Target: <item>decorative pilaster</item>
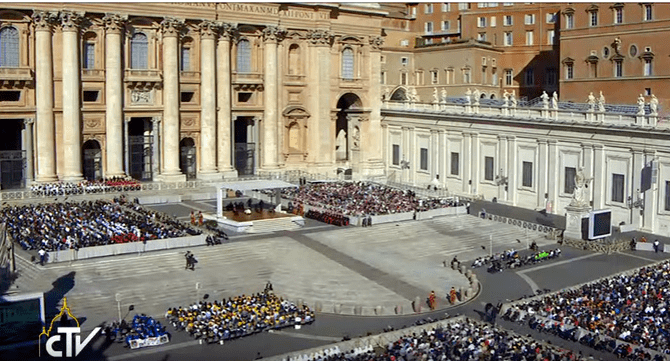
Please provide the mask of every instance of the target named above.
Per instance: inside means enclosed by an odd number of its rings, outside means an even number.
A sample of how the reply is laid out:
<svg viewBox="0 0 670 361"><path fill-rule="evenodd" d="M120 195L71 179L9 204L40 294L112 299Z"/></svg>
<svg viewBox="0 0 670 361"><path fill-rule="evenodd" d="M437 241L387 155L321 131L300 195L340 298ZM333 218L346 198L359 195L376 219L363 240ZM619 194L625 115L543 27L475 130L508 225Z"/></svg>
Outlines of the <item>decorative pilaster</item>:
<svg viewBox="0 0 670 361"><path fill-rule="evenodd" d="M650 188L643 191L644 197L644 204L643 217L641 226L643 231L652 233L656 233L659 230L656 224L656 217L658 217L658 212L659 202L656 200L659 195L659 186L665 186L665 183L661 181L658 156L655 150L648 149L644 151L644 156L645 166L650 167L651 169L651 173Z"/></svg>
<svg viewBox="0 0 670 361"><path fill-rule="evenodd" d="M36 46L36 130L37 171L36 182L49 182L57 180L56 167L55 131L53 109L53 76L52 35L52 25L57 19L56 14L42 11L33 12L32 18L35 26Z"/></svg>
<svg viewBox="0 0 670 361"><path fill-rule="evenodd" d="M362 143L364 152L363 161L367 164L362 164L367 168L363 171L369 176L374 176L383 175L383 165L381 148L378 134L380 134L381 128L381 102L377 101L371 103L370 121L364 125L367 131L364 134L366 141ZM368 93L369 99L381 99L381 47L385 40L379 36L369 38L370 49L369 53L370 71L370 85L368 89Z"/></svg>
<svg viewBox="0 0 670 361"><path fill-rule="evenodd" d="M265 109L263 121L262 167L265 169L272 169L277 167L277 158L281 151L278 147L278 134L277 130L278 114L278 89L277 48L277 44L284 32L275 26L269 26L263 29L264 53L264 101Z"/></svg>
<svg viewBox="0 0 670 361"><path fill-rule="evenodd" d="M24 131L25 129L24 137L23 148L26 152L26 172L25 176L26 182L26 186L30 185L34 179L34 161L33 154L34 156L33 147L33 132L34 118L25 118L24 121Z"/></svg>
<svg viewBox="0 0 670 361"><path fill-rule="evenodd" d="M310 111L314 118L321 120L316 122L308 128L309 141L308 146L308 163L320 163L327 167L335 161L334 131L335 122L322 121L328 119L337 120L335 113L331 118L330 109L330 48L334 36L327 30L316 29L308 32L307 37L311 45L308 50L309 62L312 71L308 73L308 79L311 96L311 101L309 105Z"/></svg>
<svg viewBox="0 0 670 361"><path fill-rule="evenodd" d="M547 139L537 139L538 147L538 155L539 162L533 166L538 168L532 170L537 172L537 180L533 174L533 182L536 182L537 197L537 201L536 207L538 208L547 206L545 205L546 200L545 195L548 196L547 181L548 172L547 165L548 154Z"/></svg>
<svg viewBox="0 0 670 361"><path fill-rule="evenodd" d="M205 178L220 179L216 166L216 103L215 40L218 34L218 26L213 22L209 21L205 21L199 24L201 40L201 131L200 145L201 167L198 177L204 176Z"/></svg>
<svg viewBox="0 0 670 361"><path fill-rule="evenodd" d="M175 19L167 18L161 22L163 38L163 74L164 78L163 101L164 110L163 115L163 169L162 173L163 179L171 181L184 181L186 176L181 173L179 166L179 143L180 137L179 128L180 116L179 111L180 99L179 95L178 40L179 33L183 26L183 23Z"/></svg>
<svg viewBox="0 0 670 361"><path fill-rule="evenodd" d="M472 164L471 157L471 142L470 133L464 131L463 136L463 160L462 167L463 171L462 182L462 191L467 194L471 194L471 186L472 182L471 173Z"/></svg>
<svg viewBox="0 0 670 361"><path fill-rule="evenodd" d="M642 186L642 173L645 166L645 163L643 159L643 150L639 148L631 148L632 158L632 170L631 181L632 187L630 194L633 201L637 201L637 196L647 198L646 190ZM634 206L631 210L630 224L638 228L642 228L642 214L643 210L635 207Z"/></svg>
<svg viewBox="0 0 670 361"><path fill-rule="evenodd" d="M123 145L123 88L122 84L123 80L121 44L121 36L125 29L125 24L127 20L127 15L107 14L102 19L105 26L105 92L106 112L105 116L106 138L106 169L105 176L110 177L123 176L125 173L123 156L124 152Z"/></svg>
<svg viewBox="0 0 670 361"><path fill-rule="evenodd" d="M554 139L548 139L548 160L547 183L548 201L551 202L551 213L555 213L556 204L557 202L559 189L560 179L556 175L560 174L558 167L558 158L557 141Z"/></svg>
<svg viewBox="0 0 670 361"><path fill-rule="evenodd" d="M606 192L603 188L607 182L606 177L606 165L605 161L604 148L602 144L593 144L594 152L594 159L593 157L594 172L592 176L593 180L592 195L593 202L592 209L603 209L605 206ZM587 194L585 197L588 201L588 187L587 190Z"/></svg>
<svg viewBox="0 0 670 361"><path fill-rule="evenodd" d="M507 149L508 157L507 161L508 177L508 196L507 200L509 201L512 206L516 205L517 187L518 169L517 165L518 161L517 140L515 136L507 136Z"/></svg>
<svg viewBox="0 0 670 361"><path fill-rule="evenodd" d="M60 14L62 33L62 70L63 78L62 82L63 126L63 137L64 167L63 179L67 181L78 181L82 179L81 132L81 115L79 49L79 26L83 18L83 14L65 11Z"/></svg>

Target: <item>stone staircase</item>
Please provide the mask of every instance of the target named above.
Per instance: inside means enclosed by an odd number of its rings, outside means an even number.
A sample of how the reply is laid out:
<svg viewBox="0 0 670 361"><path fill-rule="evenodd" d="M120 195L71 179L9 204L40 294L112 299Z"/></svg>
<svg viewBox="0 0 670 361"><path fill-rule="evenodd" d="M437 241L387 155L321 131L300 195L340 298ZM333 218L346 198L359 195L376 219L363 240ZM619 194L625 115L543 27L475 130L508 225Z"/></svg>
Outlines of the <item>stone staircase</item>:
<svg viewBox="0 0 670 361"><path fill-rule="evenodd" d="M17 252L15 256L16 268L18 274L18 278L14 282L10 289L13 291L19 291L24 292L37 290L41 290L45 283L49 284L44 278L45 269L31 261L27 253L24 254Z"/></svg>
<svg viewBox="0 0 670 361"><path fill-rule="evenodd" d="M297 230L303 227L292 221L292 217L282 217L284 218L279 218L264 220L259 220L253 221L253 226L249 229L248 233L268 233L280 231L291 230Z"/></svg>

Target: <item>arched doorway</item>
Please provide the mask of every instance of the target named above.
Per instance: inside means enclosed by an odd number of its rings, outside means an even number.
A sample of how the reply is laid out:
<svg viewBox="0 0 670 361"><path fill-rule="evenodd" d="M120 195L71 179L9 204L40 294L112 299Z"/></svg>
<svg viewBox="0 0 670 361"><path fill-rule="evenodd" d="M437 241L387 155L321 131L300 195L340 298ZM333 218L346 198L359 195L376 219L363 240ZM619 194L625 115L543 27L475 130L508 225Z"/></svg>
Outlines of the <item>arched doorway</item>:
<svg viewBox="0 0 670 361"><path fill-rule="evenodd" d="M195 143L193 139L189 137L180 140L180 168L182 173L186 175L187 180L191 180L196 178L196 150Z"/></svg>
<svg viewBox="0 0 670 361"><path fill-rule="evenodd" d="M128 174L135 179L145 181L151 181L153 175L152 171L153 159L153 133L152 131L153 125L150 118L144 117L132 118L128 124Z"/></svg>
<svg viewBox="0 0 670 361"><path fill-rule="evenodd" d="M351 139L352 133L349 114L352 110L361 109L362 107L362 103L359 97L355 94L351 93L346 93L338 101L337 106L338 110L337 115L335 134L335 143L336 161L346 161L351 160Z"/></svg>
<svg viewBox="0 0 670 361"><path fill-rule="evenodd" d="M491 100L495 99L496 99L496 98L495 94L491 94L490 97L490 99L493 99Z"/></svg>
<svg viewBox="0 0 670 361"><path fill-rule="evenodd" d="M102 155L100 143L96 140L92 139L87 141L83 144L83 164L84 178L88 180L100 180L102 177Z"/></svg>
<svg viewBox="0 0 670 361"><path fill-rule="evenodd" d="M0 189L6 189L21 188L25 186L25 170L27 166L25 145L23 144L25 139L25 122L21 119L0 119L0 149Z"/></svg>

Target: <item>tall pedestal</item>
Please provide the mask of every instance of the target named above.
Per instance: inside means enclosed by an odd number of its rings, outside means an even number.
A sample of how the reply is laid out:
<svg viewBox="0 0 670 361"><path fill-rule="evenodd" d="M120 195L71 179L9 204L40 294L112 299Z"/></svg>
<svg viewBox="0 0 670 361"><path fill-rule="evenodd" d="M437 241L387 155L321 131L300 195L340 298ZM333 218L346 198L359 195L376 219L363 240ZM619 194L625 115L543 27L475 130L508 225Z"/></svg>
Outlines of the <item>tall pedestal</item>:
<svg viewBox="0 0 670 361"><path fill-rule="evenodd" d="M582 240L582 218L588 218L590 210L591 210L590 206L569 206L571 205L565 207L567 213L566 220L566 228L564 232L564 239Z"/></svg>

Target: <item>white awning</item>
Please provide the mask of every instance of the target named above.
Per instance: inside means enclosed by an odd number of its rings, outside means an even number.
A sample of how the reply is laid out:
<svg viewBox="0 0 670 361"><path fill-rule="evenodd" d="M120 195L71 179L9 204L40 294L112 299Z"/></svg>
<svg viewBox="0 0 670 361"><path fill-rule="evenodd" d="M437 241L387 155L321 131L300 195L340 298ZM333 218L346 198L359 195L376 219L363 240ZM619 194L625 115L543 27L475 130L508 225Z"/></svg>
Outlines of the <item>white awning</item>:
<svg viewBox="0 0 670 361"><path fill-rule="evenodd" d="M291 187L297 187L299 186L290 183L279 180L249 180L247 181L239 181L231 182L219 183L219 186L225 189L237 190L242 191L252 190L271 189Z"/></svg>

